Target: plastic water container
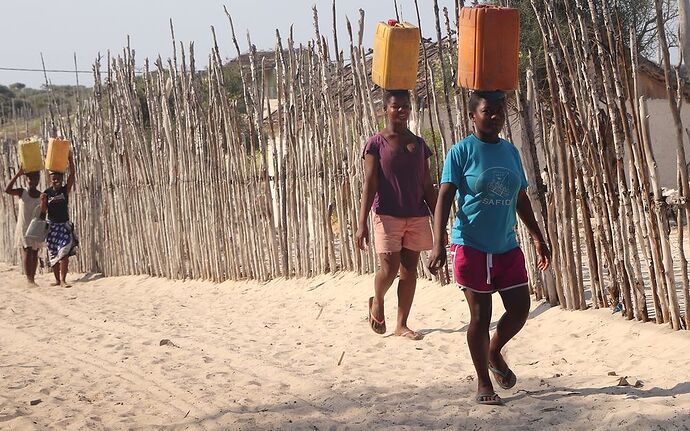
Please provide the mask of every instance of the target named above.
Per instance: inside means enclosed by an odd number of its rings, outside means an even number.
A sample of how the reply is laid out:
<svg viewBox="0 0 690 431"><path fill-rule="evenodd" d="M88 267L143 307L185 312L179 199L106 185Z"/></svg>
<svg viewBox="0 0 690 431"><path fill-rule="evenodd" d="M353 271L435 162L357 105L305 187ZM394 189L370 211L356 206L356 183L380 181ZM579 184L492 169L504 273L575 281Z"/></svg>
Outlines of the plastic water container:
<svg viewBox="0 0 690 431"><path fill-rule="evenodd" d="M68 167L68 162L70 147L70 141L54 138L49 140L45 166L49 171L60 172L65 173Z"/></svg>
<svg viewBox="0 0 690 431"><path fill-rule="evenodd" d="M49 228L48 224L46 221L39 218L33 218L30 223L25 234L25 238L32 241L39 242L45 242L48 234Z"/></svg>
<svg viewBox="0 0 690 431"><path fill-rule="evenodd" d="M37 138L27 138L18 142L18 152L21 165L25 173L36 172L43 170L44 166L40 148L40 144Z"/></svg>
<svg viewBox="0 0 690 431"><path fill-rule="evenodd" d="M459 15L458 24L459 51L458 60L458 84L463 87L471 89L488 91L499 90L507 91L516 89L518 81L519 55L519 13L517 9L491 6L481 6L469 8L462 8Z"/></svg>
<svg viewBox="0 0 690 431"><path fill-rule="evenodd" d="M399 23L393 19L386 23L380 21L377 25L373 50L372 73L372 79L374 83L385 89L394 90L410 90L416 87L420 39L420 32L418 28L407 22Z"/></svg>

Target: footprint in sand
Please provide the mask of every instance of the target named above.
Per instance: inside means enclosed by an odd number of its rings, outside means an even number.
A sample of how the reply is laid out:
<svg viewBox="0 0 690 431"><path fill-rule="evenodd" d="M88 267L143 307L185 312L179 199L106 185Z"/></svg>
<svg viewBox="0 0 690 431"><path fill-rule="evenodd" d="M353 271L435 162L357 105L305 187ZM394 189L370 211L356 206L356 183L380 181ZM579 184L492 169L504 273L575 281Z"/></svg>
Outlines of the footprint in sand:
<svg viewBox="0 0 690 431"><path fill-rule="evenodd" d="M222 377L227 376L230 374L227 372L213 372L215 373L210 373L206 375L206 379L212 379L218 377Z"/></svg>

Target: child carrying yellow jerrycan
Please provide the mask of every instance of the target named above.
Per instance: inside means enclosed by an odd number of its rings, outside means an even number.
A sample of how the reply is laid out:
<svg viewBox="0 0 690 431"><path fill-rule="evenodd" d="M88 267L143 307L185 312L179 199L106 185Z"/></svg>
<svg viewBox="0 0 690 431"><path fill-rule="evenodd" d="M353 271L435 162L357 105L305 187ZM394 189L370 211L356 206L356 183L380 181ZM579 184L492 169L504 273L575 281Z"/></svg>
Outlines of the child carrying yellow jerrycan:
<svg viewBox="0 0 690 431"><path fill-rule="evenodd" d="M387 330L384 301L386 293L399 275L397 290L398 308L394 334L404 339L421 340L424 334L411 329L408 324L416 287L417 269L421 251L430 249L433 243L429 219L430 209L435 206L436 195L430 175L429 160L432 153L424 140L408 128L412 96L409 91L416 88L419 55L420 33L418 28L410 24L391 20L378 24L375 37L372 76L374 83L384 89L381 111L385 118L385 127L369 139L363 147L364 180L358 225L355 236L358 247L363 250L369 246L369 214L373 213L373 229L374 249L378 256L379 267L374 278L374 295L368 299L369 326L376 334L385 334Z"/></svg>
<svg viewBox="0 0 690 431"><path fill-rule="evenodd" d="M23 270L29 286L36 286L35 277L38 264L38 254L44 243L44 238L35 238L25 235L33 219L40 214L40 198L41 194L37 187L40 180L40 170L25 173L25 168L20 168L12 178L5 188L5 193L16 197L18 201L17 222L15 229L15 246L21 250ZM22 153L20 144L20 156L22 166L31 169L36 169L35 160L26 160L26 155ZM17 181L24 175L26 186L16 186ZM42 166L40 156L38 160Z"/></svg>
<svg viewBox="0 0 690 431"><path fill-rule="evenodd" d="M42 195L42 213L46 214L49 228L46 240L49 257L49 262L55 277L55 284L64 287L71 287L66 280L69 263L69 257L76 254L79 242L74 230L74 226L69 216L68 206L75 180L76 169L70 148L70 141L50 138L46 160L46 167L49 171L49 186ZM69 173L65 183L64 176L69 169Z"/></svg>

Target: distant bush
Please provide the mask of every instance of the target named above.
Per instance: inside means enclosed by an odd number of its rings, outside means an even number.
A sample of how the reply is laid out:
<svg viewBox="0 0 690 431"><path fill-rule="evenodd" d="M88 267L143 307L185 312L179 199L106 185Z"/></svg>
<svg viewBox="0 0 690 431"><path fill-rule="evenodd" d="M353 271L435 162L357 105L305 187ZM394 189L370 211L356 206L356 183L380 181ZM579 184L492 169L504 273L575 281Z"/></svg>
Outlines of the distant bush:
<svg viewBox="0 0 690 431"><path fill-rule="evenodd" d="M28 88L25 84L17 82L8 86L0 85L0 124L6 123L14 117L18 119L29 120L42 117L48 113L51 102L61 112L74 112L76 108L78 90L82 99L91 95L91 89L83 86L74 86L68 85L45 87L38 89Z"/></svg>

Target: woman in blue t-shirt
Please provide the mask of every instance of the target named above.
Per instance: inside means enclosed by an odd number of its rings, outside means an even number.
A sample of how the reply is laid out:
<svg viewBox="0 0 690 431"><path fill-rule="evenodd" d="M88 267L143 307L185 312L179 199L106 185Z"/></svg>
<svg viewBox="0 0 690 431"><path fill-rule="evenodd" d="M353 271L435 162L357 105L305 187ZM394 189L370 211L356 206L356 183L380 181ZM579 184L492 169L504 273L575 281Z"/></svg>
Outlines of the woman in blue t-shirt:
<svg viewBox="0 0 690 431"><path fill-rule="evenodd" d="M535 219L529 199L525 191L527 183L518 151L511 143L498 137L505 120L505 92L473 92L469 101L469 114L474 124L475 132L453 146L446 155L434 218L434 244L428 263L429 269L434 273L446 264L446 252L443 240L453 198L457 197L457 210L451 237L452 262L456 281L465 294L470 308L471 318L467 333L468 343L478 379L477 402L481 404L503 404L501 399L495 392L488 374L490 370L501 388L510 389L518 380L501 355L502 347L519 332L528 317L530 301L527 275L524 256L518 244L515 231L517 214L532 236L538 259L538 269L543 270L549 266L550 251ZM498 323L493 337L488 338L492 312L492 295L499 291L506 310Z"/></svg>

